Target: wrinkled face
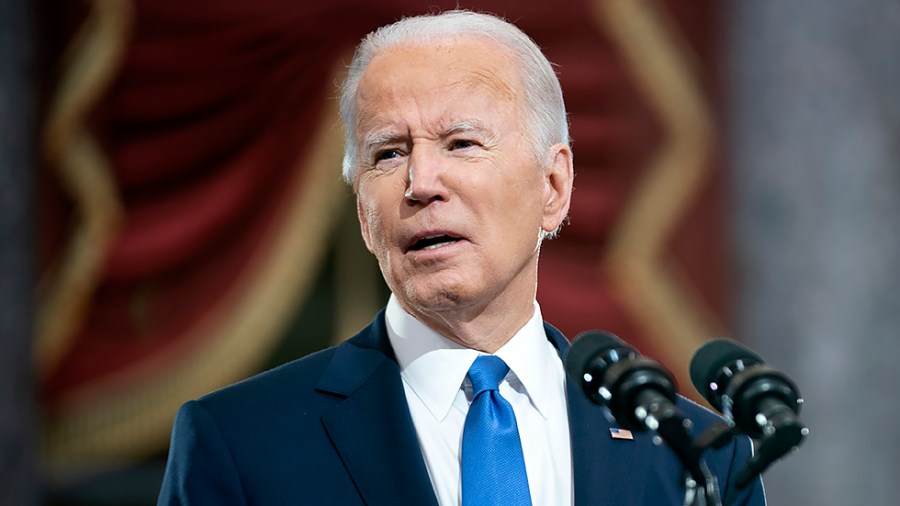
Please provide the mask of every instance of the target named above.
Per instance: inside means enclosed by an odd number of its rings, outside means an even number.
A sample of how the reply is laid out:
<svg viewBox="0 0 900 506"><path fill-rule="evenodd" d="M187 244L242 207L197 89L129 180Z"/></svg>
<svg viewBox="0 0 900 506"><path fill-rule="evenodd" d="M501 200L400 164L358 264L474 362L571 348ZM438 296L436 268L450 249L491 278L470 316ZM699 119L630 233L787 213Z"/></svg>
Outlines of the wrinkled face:
<svg viewBox="0 0 900 506"><path fill-rule="evenodd" d="M375 254L387 283L404 308L428 324L461 314L477 315L491 307L531 307L536 287L536 272L541 230L552 231L561 223L567 211L571 176L571 155L566 145L547 146L546 159L536 160L523 120L521 86L511 57L500 45L483 40L455 39L448 42L398 46L377 54L363 74L356 99L358 113L357 138L359 171L355 182L362 233L369 250Z"/></svg>

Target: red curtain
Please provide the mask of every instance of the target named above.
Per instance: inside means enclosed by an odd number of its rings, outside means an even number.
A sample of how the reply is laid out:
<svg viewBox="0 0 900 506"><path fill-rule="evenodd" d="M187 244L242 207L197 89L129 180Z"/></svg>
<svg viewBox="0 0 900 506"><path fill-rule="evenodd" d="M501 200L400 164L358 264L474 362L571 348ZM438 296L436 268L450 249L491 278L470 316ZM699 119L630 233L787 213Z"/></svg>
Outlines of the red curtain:
<svg viewBox="0 0 900 506"><path fill-rule="evenodd" d="M338 122L333 112L335 70L364 33L403 16L458 6L458 2L349 1L316 2L219 0L186 2L137 0L119 22L128 25L116 41L122 48L110 80L99 88L81 127L98 141L121 213L108 241L99 243L103 257L83 301L83 317L73 320L60 356L45 373L42 391L51 421L68 437L86 437L76 428L79 410L95 409L106 394L122 395L179 367L177 351L215 346L220 334L203 330L223 316L275 249L276 238L292 223L283 216L297 194L291 189L308 184L303 163L314 149L317 127ZM559 238L544 246L538 295L546 318L571 336L590 328L607 328L666 362L684 378L684 353L719 328L727 307L716 132L717 87L715 69L718 7L713 1L646 3L647 9L629 8L632 3L601 0L537 3L498 0L461 2L460 6L504 15L532 36L557 66L570 113L577 174L570 221ZM64 261L81 216L77 205L46 201L42 233L47 277ZM135 424L135 419L126 417L112 424ZM75 200L62 189L59 199ZM163 416L158 434L168 430ZM328 167L337 180L340 167Z"/></svg>

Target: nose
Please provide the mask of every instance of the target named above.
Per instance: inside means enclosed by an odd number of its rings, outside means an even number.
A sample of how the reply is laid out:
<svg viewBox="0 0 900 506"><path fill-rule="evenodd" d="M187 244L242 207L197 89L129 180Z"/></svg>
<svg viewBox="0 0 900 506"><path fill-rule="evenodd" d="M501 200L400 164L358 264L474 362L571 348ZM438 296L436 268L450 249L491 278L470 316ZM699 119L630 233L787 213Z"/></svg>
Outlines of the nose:
<svg viewBox="0 0 900 506"><path fill-rule="evenodd" d="M404 196L409 205L421 205L430 203L434 201L446 201L449 197L448 189L444 183L444 166L439 153L427 146L415 146L410 155L408 163L407 188Z"/></svg>

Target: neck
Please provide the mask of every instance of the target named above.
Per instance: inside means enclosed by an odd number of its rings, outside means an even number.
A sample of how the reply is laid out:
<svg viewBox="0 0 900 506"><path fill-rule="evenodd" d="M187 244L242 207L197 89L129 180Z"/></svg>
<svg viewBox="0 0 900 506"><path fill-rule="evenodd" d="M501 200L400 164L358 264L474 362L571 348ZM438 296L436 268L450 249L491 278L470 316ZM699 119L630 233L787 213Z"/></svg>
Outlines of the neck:
<svg viewBox="0 0 900 506"><path fill-rule="evenodd" d="M501 314L486 314L482 312L475 314L460 314L456 311L453 315L435 314L421 320L432 329L463 346L490 354L494 353L509 341L528 321L532 317L534 310L534 304L533 299L513 307L506 307Z"/></svg>
<svg viewBox="0 0 900 506"><path fill-rule="evenodd" d="M534 313L534 303L537 289L539 240L535 252L517 276L498 290L480 294L480 296L466 300L457 299L451 306L427 307L415 304L415 301L398 298L401 307L431 329L464 347L492 354L506 344L528 321Z"/></svg>
<svg viewBox="0 0 900 506"><path fill-rule="evenodd" d="M484 304L460 304L450 309L430 310L426 308L407 307L401 300L401 306L420 321L432 329L451 340L465 347L492 354L508 342L528 321L534 313L534 301L536 293L536 278L525 290L508 290L492 297Z"/></svg>

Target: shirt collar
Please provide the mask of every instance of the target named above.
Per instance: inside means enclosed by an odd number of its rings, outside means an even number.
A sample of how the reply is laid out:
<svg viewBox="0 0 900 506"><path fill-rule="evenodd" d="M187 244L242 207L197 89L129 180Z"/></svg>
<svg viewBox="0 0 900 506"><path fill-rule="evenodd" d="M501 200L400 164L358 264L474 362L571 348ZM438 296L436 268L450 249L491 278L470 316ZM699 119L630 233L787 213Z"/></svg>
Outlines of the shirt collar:
<svg viewBox="0 0 900 506"><path fill-rule="evenodd" d="M392 293L385 311L385 317L388 336L397 358L403 379L436 419L443 420L447 415L471 365L481 352L467 348L443 336L425 325L403 309ZM547 340L539 305L535 300L533 314L526 324L502 347L495 354L505 361L512 373L508 378L512 384L517 379L521 384L532 403L545 419L548 415L552 398L551 386L555 384L552 377L553 361L560 360L551 343Z"/></svg>

